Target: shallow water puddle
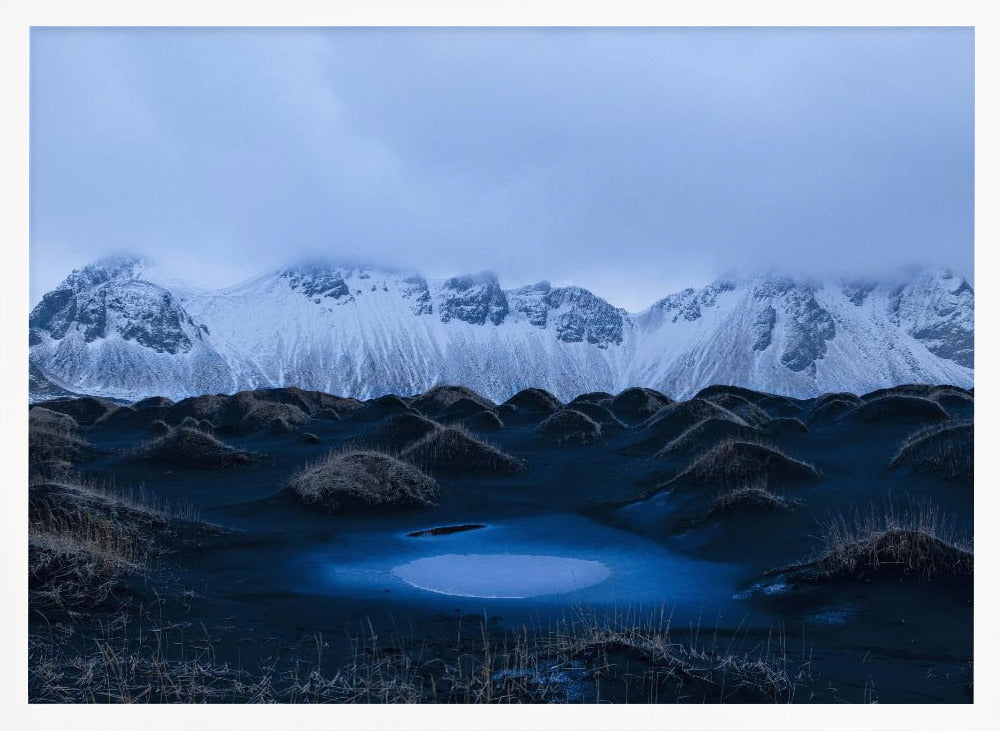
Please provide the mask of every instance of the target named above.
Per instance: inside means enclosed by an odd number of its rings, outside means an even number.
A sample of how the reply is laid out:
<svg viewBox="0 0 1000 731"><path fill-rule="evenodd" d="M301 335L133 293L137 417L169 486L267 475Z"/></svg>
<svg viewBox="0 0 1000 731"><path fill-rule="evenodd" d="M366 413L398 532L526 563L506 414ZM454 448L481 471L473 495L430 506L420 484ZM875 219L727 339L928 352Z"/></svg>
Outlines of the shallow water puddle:
<svg viewBox="0 0 1000 731"><path fill-rule="evenodd" d="M570 592L596 585L610 578L612 572L602 562L548 555L506 554L447 554L418 559L394 568L392 573L414 587L445 595L495 599L522 599Z"/></svg>

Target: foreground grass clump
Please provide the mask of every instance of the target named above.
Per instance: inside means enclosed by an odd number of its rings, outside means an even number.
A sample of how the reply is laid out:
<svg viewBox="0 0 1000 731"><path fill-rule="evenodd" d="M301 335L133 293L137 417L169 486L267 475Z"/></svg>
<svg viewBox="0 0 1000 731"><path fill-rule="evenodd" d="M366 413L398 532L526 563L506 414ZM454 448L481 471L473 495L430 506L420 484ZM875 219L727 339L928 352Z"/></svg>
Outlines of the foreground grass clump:
<svg viewBox="0 0 1000 731"><path fill-rule="evenodd" d="M55 477L35 469L33 464L29 488L29 601L33 610L65 609L98 606L115 594L125 595L147 574L151 558L167 550L180 539L179 532L200 527L192 510L182 511L155 504L145 496L116 494L71 472Z"/></svg>
<svg viewBox="0 0 1000 731"><path fill-rule="evenodd" d="M433 479L414 466L382 452L354 450L341 452L331 452L317 462L306 467L289 481L289 488L303 503L319 507L329 512L337 512L350 509L378 509L433 505L440 488Z"/></svg>
<svg viewBox="0 0 1000 731"><path fill-rule="evenodd" d="M974 470L974 429L972 420L946 422L925 428L908 437L890 463L890 470L909 465L919 471L936 473L947 477L972 480Z"/></svg>
<svg viewBox="0 0 1000 731"><path fill-rule="evenodd" d="M914 577L927 581L944 578L973 577L974 559L971 543L959 537L951 524L934 505L923 503L900 507L890 500L880 504L874 502L862 511L856 510L831 518L822 529L820 548L815 558L784 570L785 577L792 581L814 582L841 578L856 579L881 575Z"/></svg>
<svg viewBox="0 0 1000 731"><path fill-rule="evenodd" d="M251 453L235 449L199 428L179 427L169 430L166 434L141 445L134 450L133 454L136 458L148 461L198 468L219 468L247 464L253 462L257 456Z"/></svg>
<svg viewBox="0 0 1000 731"><path fill-rule="evenodd" d="M29 413L29 456L32 463L39 463L47 461L57 461L71 463L85 460L94 456L95 450L90 444L80 437L79 428L75 420L66 415L36 406Z"/></svg>
<svg viewBox="0 0 1000 731"><path fill-rule="evenodd" d="M256 664L219 661L214 638L208 634L185 642L183 626L137 620L124 613L94 630L72 627L44 628L29 637L29 696L32 702L165 703L467 703L670 702L792 702L812 680L811 663L803 648L794 653L784 637L751 637L748 632L673 633L669 616L653 615L582 616L558 622L549 629L498 630L481 617L458 618L455 636L433 644L407 636L380 636L370 626L350 640L346 657L336 663L327 662L323 650L328 644L320 633Z"/></svg>
<svg viewBox="0 0 1000 731"><path fill-rule="evenodd" d="M429 472L451 475L489 474L506 475L522 471L527 467L523 461L507 454L472 434L468 429L460 426L450 426L432 432L414 444L402 453L403 458Z"/></svg>

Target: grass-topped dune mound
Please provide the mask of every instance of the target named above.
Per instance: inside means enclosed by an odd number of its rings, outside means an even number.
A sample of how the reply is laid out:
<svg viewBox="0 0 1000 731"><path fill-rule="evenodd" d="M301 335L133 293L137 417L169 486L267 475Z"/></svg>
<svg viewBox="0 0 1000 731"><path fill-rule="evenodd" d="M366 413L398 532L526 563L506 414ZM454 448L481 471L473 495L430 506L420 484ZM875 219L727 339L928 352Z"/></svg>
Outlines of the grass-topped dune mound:
<svg viewBox="0 0 1000 731"><path fill-rule="evenodd" d="M75 463L92 458L97 451L80 436L79 426L71 416L42 407L36 406L29 410L29 458L32 463L52 462Z"/></svg>
<svg viewBox="0 0 1000 731"><path fill-rule="evenodd" d="M974 470L974 430L973 421L963 421L944 422L920 430L908 437L889 464L892 470L908 465L919 472L929 472L952 478L972 480Z"/></svg>
<svg viewBox="0 0 1000 731"><path fill-rule="evenodd" d="M810 426L819 427L826 426L835 423L846 414L854 410L861 403L860 400L851 400L843 398L836 398L823 401L811 409L807 418L807 422Z"/></svg>
<svg viewBox="0 0 1000 731"><path fill-rule="evenodd" d="M778 513L793 510L801 504L799 501L774 493L762 485L747 485L718 494L709 508L705 518L708 519L738 515L749 515L765 513Z"/></svg>
<svg viewBox="0 0 1000 731"><path fill-rule="evenodd" d="M614 429L623 430L629 428L621 421L603 404L584 401L579 401L575 403L571 403L568 407L587 416L601 425L602 429Z"/></svg>
<svg viewBox="0 0 1000 731"><path fill-rule="evenodd" d="M536 427L536 431L546 439L557 444L574 444L583 445L595 443L602 438L602 428L600 424L581 412L571 408L564 408L552 414Z"/></svg>
<svg viewBox="0 0 1000 731"><path fill-rule="evenodd" d="M457 400L439 412L436 418L440 422L448 424L462 421L475 415L481 412L492 410L478 401L464 397Z"/></svg>
<svg viewBox="0 0 1000 731"><path fill-rule="evenodd" d="M609 403L605 404L618 418L629 424L633 424L643 421L664 407L671 405L674 401L664 394L653 389L636 387L624 390L613 398Z"/></svg>
<svg viewBox="0 0 1000 731"><path fill-rule="evenodd" d="M528 388L517 393L504 402L503 407L512 407L519 414L542 415L551 414L563 408L563 404L552 394L540 388Z"/></svg>
<svg viewBox="0 0 1000 731"><path fill-rule="evenodd" d="M495 404L471 389L461 386L439 385L418 396L411 401L410 406L425 415L433 417L455 402L461 399L468 399L478 403L485 408L495 408Z"/></svg>
<svg viewBox="0 0 1000 731"><path fill-rule="evenodd" d="M116 410L119 405L108 399L87 396L76 398L64 398L46 401L44 403L44 407L50 410L69 415L81 426L86 427L92 425L105 416Z"/></svg>
<svg viewBox="0 0 1000 731"><path fill-rule="evenodd" d="M865 394L860 397L862 401L870 401L887 396L913 396L927 398L941 387L940 386L929 384L903 384L879 389Z"/></svg>
<svg viewBox="0 0 1000 731"><path fill-rule="evenodd" d="M788 397L777 395L768 395L758 401L757 405L768 413L773 418L797 418L801 416L804 408L804 404Z"/></svg>
<svg viewBox="0 0 1000 731"><path fill-rule="evenodd" d="M365 435L364 441L381 449L397 451L406 447L443 427L435 421L412 411L395 414L381 421Z"/></svg>
<svg viewBox="0 0 1000 731"><path fill-rule="evenodd" d="M741 417L726 408L706 399L695 398L688 401L675 403L662 408L639 425L637 429L649 431L661 436L675 436L691 426L709 418L725 419L744 426L749 426Z"/></svg>
<svg viewBox="0 0 1000 731"><path fill-rule="evenodd" d="M263 399L259 392L241 392L229 398L217 413L214 419L209 419L220 431L238 434L250 434L272 426L273 421L284 422L292 426L302 424L309 420L310 414L302 406L275 398L276 394L265 392Z"/></svg>
<svg viewBox="0 0 1000 731"><path fill-rule="evenodd" d="M143 409L138 409L133 406L122 406L112 411L107 413L94 423L93 428L122 430L143 429L147 427L154 421L163 417L167 411L163 407L149 406Z"/></svg>
<svg viewBox="0 0 1000 731"><path fill-rule="evenodd" d="M963 389L959 389L952 387L942 387L931 394L928 398L936 402L952 415L964 417L971 417L974 411L974 397Z"/></svg>
<svg viewBox="0 0 1000 731"><path fill-rule="evenodd" d="M189 416L184 418L178 426L184 428L189 428L198 429L210 433L214 433L214 425L206 419L197 420Z"/></svg>
<svg viewBox="0 0 1000 731"><path fill-rule="evenodd" d="M708 400L697 398L688 401L680 402L664 407L634 428L646 436L625 449L625 453L644 454L652 455L658 452L688 429L708 419L714 419L731 422L742 427L750 428L743 419L732 412Z"/></svg>
<svg viewBox="0 0 1000 731"><path fill-rule="evenodd" d="M468 417L463 420L462 424L469 429L476 431L497 431L504 428L504 424L501 418L495 411L487 410L483 410Z"/></svg>
<svg viewBox="0 0 1000 731"><path fill-rule="evenodd" d="M737 415L749 425L755 427L759 427L767 423L771 418L767 412L743 396L732 393L720 393L706 399Z"/></svg>
<svg viewBox="0 0 1000 731"><path fill-rule="evenodd" d="M29 602L32 609L43 610L47 616L54 610L78 610L99 605L111 598L127 599L137 593L148 594L144 579L152 572L152 559L176 548L201 543L207 535L221 533L220 529L198 522L190 509L181 511L153 504L146 498L115 494L70 472L57 476L46 475L32 463L28 494L29 542Z"/></svg>
<svg viewBox="0 0 1000 731"><path fill-rule="evenodd" d="M899 395L886 395L865 402L843 415L839 421L858 423L926 423L949 420L949 414L937 403L921 396Z"/></svg>
<svg viewBox="0 0 1000 731"><path fill-rule="evenodd" d="M205 419L214 421L226 403L229 397L222 394L207 394L185 398L168 408L169 416L164 420L170 423L178 423L188 416L197 419Z"/></svg>
<svg viewBox="0 0 1000 731"><path fill-rule="evenodd" d="M36 406L29 408L29 427L41 429L59 433L77 435L79 434L80 426L73 417L65 413L51 410L43 406Z"/></svg>
<svg viewBox="0 0 1000 731"><path fill-rule="evenodd" d="M589 392L578 395L567 404L574 407L582 403L608 404L614 397L611 393L600 391L595 392Z"/></svg>
<svg viewBox="0 0 1000 731"><path fill-rule="evenodd" d="M763 425L762 429L765 433L776 436L798 434L809 432L807 425L797 418L787 417L777 417Z"/></svg>
<svg viewBox="0 0 1000 731"><path fill-rule="evenodd" d="M814 557L806 561L771 573L778 574L788 583L816 583L837 580L864 580L910 578L927 581L947 579L972 580L974 560L971 544L958 536L936 508L929 505L915 505L900 509L890 502L882 504L871 504L865 512L853 511L830 520L823 531L819 549Z"/></svg>
<svg viewBox="0 0 1000 731"><path fill-rule="evenodd" d="M337 420L362 408L362 403L356 399L340 397L316 391L308 391L293 387L241 391L233 395L211 394L187 398L165 409L163 419L169 424L180 424L188 415L198 421L207 420L223 432L246 434L270 427L276 418L295 427L313 418L328 418Z"/></svg>
<svg viewBox="0 0 1000 731"><path fill-rule="evenodd" d="M739 439L750 440L760 437L759 431L726 418L710 417L691 426L655 453L653 457L666 458L686 457L701 454L721 443Z"/></svg>
<svg viewBox="0 0 1000 731"><path fill-rule="evenodd" d="M259 457L255 454L235 449L202 430L186 427L178 427L172 429L165 435L144 443L132 451L131 456L136 459L181 467L200 468L206 469L230 467L252 463Z"/></svg>
<svg viewBox="0 0 1000 731"><path fill-rule="evenodd" d="M451 426L434 431L402 452L401 457L432 474L460 476L465 475L507 475L522 471L527 467L523 461L507 454L477 437L462 426Z"/></svg>
<svg viewBox="0 0 1000 731"><path fill-rule="evenodd" d="M154 396L142 399L133 403L131 407L139 411L151 408L167 408L174 405L174 401L166 397L160 396Z"/></svg>
<svg viewBox="0 0 1000 731"><path fill-rule="evenodd" d="M760 392L739 386L720 384L713 384L702 389L693 397L714 400L721 397L735 396L751 402L755 404L762 399L772 395L765 392Z"/></svg>
<svg viewBox="0 0 1000 731"><path fill-rule="evenodd" d="M753 442L732 440L717 445L695 460L692 464L662 487L667 488L686 486L709 486L713 487L752 483L756 481L762 481L772 485L787 485L818 480L821 474L810 464L789 457L776 448Z"/></svg>
<svg viewBox="0 0 1000 731"><path fill-rule="evenodd" d="M364 450L333 451L292 477L288 484L289 489L304 504L317 507L328 512L338 512L350 510L387 510L411 507L425 507L434 505L439 492L439 486L433 479L413 465L382 452Z"/></svg>
<svg viewBox="0 0 1000 731"><path fill-rule="evenodd" d="M829 402L836 401L844 401L856 406L862 404L862 399L855 394L848 392L830 392L817 397L809 402L810 410L815 410Z"/></svg>
<svg viewBox="0 0 1000 731"><path fill-rule="evenodd" d="M367 412L375 412L379 414L391 414L414 411L410 406L408 401L396 395L385 395L368 400L364 402L364 410Z"/></svg>

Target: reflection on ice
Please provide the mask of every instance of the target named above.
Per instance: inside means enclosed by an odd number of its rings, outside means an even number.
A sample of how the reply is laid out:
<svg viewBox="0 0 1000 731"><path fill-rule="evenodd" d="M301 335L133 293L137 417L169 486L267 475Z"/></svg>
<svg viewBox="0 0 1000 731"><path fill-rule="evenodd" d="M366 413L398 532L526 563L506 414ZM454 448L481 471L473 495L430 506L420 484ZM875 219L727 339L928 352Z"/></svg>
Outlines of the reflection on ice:
<svg viewBox="0 0 1000 731"><path fill-rule="evenodd" d="M611 572L602 562L546 555L504 554L448 554L423 558L395 567L392 573L412 586L441 594L482 598L507 599L520 599L545 595L567 593L603 582L611 576Z"/></svg>

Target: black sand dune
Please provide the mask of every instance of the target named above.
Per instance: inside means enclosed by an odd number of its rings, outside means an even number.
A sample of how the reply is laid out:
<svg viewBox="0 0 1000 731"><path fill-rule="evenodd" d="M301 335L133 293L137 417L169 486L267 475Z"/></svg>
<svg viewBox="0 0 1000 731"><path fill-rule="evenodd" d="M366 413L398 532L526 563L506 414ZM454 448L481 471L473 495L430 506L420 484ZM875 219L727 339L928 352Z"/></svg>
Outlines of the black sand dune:
<svg viewBox="0 0 1000 731"><path fill-rule="evenodd" d="M289 482L289 487L294 495L306 505L315 506L327 512L338 512L355 509L372 510L398 509L409 507L425 507L433 505L439 491L437 483L414 466L387 454L373 451L348 451L330 453L293 476Z"/></svg>
<svg viewBox="0 0 1000 731"><path fill-rule="evenodd" d="M972 699L972 392L939 384L866 395L832 394L805 401L722 386L680 403L649 389L583 394L564 406L542 390L528 390L503 407L460 386L360 401L298 389L266 389L172 401L153 397L127 406L101 399L64 399L30 407L29 696L35 701L234 701L429 702L497 699L556 702L866 701L875 687L882 702L966 702ZM602 584L535 599L482 599L424 590L393 575L394 568L419 560L466 556L598 561L611 575ZM664 605L672 615L671 632L650 620ZM99 643L111 643L125 663L109 662ZM922 507L910 512L885 504L890 496ZM503 561L486 571L475 580L502 579ZM304 664L322 635L322 664Z"/></svg>
<svg viewBox="0 0 1000 731"><path fill-rule="evenodd" d="M568 403L567 406L575 406L582 403L593 403L606 405L613 400L614 395L607 392L588 392L577 396Z"/></svg>
<svg viewBox="0 0 1000 731"><path fill-rule="evenodd" d="M768 434L777 436L782 435L801 434L809 431L808 426L798 418L784 417L779 417L771 420L762 426L762 431Z"/></svg>
<svg viewBox="0 0 1000 731"><path fill-rule="evenodd" d="M721 443L739 439L746 440L760 439L761 435L759 431L753 428L726 418L712 416L696 423L668 442L652 456L660 458L685 457L703 454Z"/></svg>
<svg viewBox="0 0 1000 731"><path fill-rule="evenodd" d="M895 469L908 466L918 471L935 473L945 477L971 480L973 476L974 458L974 429L972 421L947 421L918 431L908 437L890 462L890 468Z"/></svg>
<svg viewBox="0 0 1000 731"><path fill-rule="evenodd" d="M772 485L791 485L819 480L821 475L812 465L792 458L773 447L747 441L731 440L715 446L700 456L688 467L676 477L664 485L664 490L689 487L702 487L723 488L743 485L759 481Z"/></svg>
<svg viewBox="0 0 1000 731"><path fill-rule="evenodd" d="M858 407L860 400L850 400L838 397L824 401L813 407L806 420L808 425L812 427L822 427L835 423L846 414Z"/></svg>
<svg viewBox="0 0 1000 731"><path fill-rule="evenodd" d="M901 395L892 394L871 399L844 414L839 420L860 423L931 423L948 420L949 414L937 403L921 396Z"/></svg>
<svg viewBox="0 0 1000 731"><path fill-rule="evenodd" d="M616 429L623 430L628 428L625 424L618 419L611 410L601 403L590 402L586 401L574 401L569 404L568 407L587 416L599 424L604 429Z"/></svg>
<svg viewBox="0 0 1000 731"><path fill-rule="evenodd" d="M504 428L504 424L501 418L495 411L487 410L483 410L464 419L461 424L474 431L483 431L485 432L498 431Z"/></svg>
<svg viewBox="0 0 1000 731"><path fill-rule="evenodd" d="M673 400L664 394L649 388L631 388L623 391L614 397L610 402L605 404L619 419L628 424L634 424L645 420L664 407L672 404Z"/></svg>
<svg viewBox="0 0 1000 731"><path fill-rule="evenodd" d="M119 405L108 399L87 396L78 398L63 398L45 401L44 408L66 414L74 418L76 422L82 426L90 426L105 416L116 410Z"/></svg>
<svg viewBox="0 0 1000 731"><path fill-rule="evenodd" d="M213 436L200 430L187 427L178 427L170 430L167 434L140 445L129 455L134 459L193 468L216 469L249 464L258 459L257 455L231 447Z"/></svg>
<svg viewBox="0 0 1000 731"><path fill-rule="evenodd" d="M538 433L548 440L557 444L574 444L581 445L592 444L602 439L602 428L600 424L583 413L571 408L564 408L554 413L544 420L537 428Z"/></svg>
<svg viewBox="0 0 1000 731"><path fill-rule="evenodd" d="M399 451L430 434L443 428L442 425L413 411L408 411L393 415L380 422L367 432L363 438L364 442L380 448Z"/></svg>
<svg viewBox="0 0 1000 731"><path fill-rule="evenodd" d="M516 473L525 469L524 461L511 456L480 439L462 427L451 426L431 432L402 452L401 457L432 474L459 475L506 475Z"/></svg>
<svg viewBox="0 0 1000 731"><path fill-rule="evenodd" d="M494 404L484 397L467 388L460 386L441 385L435 387L413 399L410 405L425 415L433 417L455 402L461 399L469 399L479 404L485 408L495 408Z"/></svg>
<svg viewBox="0 0 1000 731"><path fill-rule="evenodd" d="M518 414L542 415L555 413L564 406L555 396L543 389L535 388L529 388L521 391L514 395L504 402L503 406L513 407Z"/></svg>
<svg viewBox="0 0 1000 731"><path fill-rule="evenodd" d="M438 413L437 420L443 423L449 424L459 422L469 418L481 412L492 410L479 401L464 397L450 404Z"/></svg>

